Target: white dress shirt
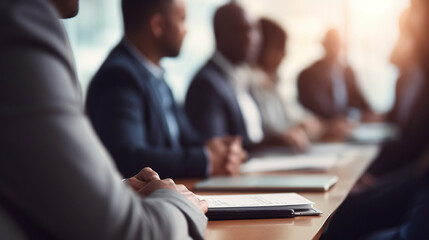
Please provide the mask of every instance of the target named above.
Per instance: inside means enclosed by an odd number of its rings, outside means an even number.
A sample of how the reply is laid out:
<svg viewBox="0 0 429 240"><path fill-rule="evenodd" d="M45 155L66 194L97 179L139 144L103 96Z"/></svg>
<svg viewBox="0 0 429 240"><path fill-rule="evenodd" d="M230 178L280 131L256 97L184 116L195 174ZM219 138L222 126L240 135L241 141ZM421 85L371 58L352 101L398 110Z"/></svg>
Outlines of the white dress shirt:
<svg viewBox="0 0 429 240"><path fill-rule="evenodd" d="M251 141L257 143L263 140L264 135L262 127L262 121L261 114L259 110L257 105L252 97L249 92L250 82L249 70L248 70L247 66L235 66L218 51L216 51L213 56L212 60L226 73L229 81L235 92L241 112L243 116L248 136Z"/></svg>
<svg viewBox="0 0 429 240"><path fill-rule="evenodd" d="M258 68L251 68L251 92L262 114L262 120L265 133L276 134L284 134L290 128L310 117L313 115L306 110L294 99L287 99L282 97L277 86L269 86L267 83L269 76L262 70Z"/></svg>

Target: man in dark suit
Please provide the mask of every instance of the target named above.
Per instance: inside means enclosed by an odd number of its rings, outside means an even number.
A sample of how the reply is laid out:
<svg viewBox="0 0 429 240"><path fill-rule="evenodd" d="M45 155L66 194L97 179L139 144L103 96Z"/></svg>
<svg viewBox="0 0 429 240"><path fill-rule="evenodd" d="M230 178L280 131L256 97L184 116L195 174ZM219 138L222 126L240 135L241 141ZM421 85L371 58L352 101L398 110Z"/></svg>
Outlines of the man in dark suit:
<svg viewBox="0 0 429 240"><path fill-rule="evenodd" d="M185 107L190 120L199 132L206 138L228 135L238 135L242 136L245 148L252 150L271 145L284 145L285 139L280 135L269 139L263 131L261 113L250 93L250 84L249 69L245 66L251 59L257 37L259 33L254 20L250 18L242 8L235 3L229 3L219 8L216 12L214 18L214 31L216 43L216 49L212 57L199 71L194 78L187 92ZM296 142L294 138L291 142Z"/></svg>
<svg viewBox="0 0 429 240"><path fill-rule="evenodd" d="M57 17L73 17L77 12L78 0L0 0L0 7L0 160L0 239L14 240L19 239L80 239L84 240L103 239L107 240L164 239L203 239L207 220L203 213L207 211L207 203L202 202L183 186L174 184L171 179L161 180L153 170L146 168L133 177L121 182L122 177L118 172L112 160L94 132L84 112L79 83L76 75L73 58L64 29Z"/></svg>
<svg viewBox="0 0 429 240"><path fill-rule="evenodd" d="M103 142L113 156L121 172L126 176L132 175L144 166L149 166L158 172L162 177L205 177L213 175L238 173L240 164L246 156L241 147L240 138L227 137L210 139L204 144L188 122L183 111L175 102L171 91L163 77L164 73L160 65L160 58L178 56L186 30L185 25L185 6L183 0L143 0L139 1L123 0L122 5L125 33L125 37L112 51L95 76L89 87L86 105L88 113L97 132Z"/></svg>
<svg viewBox="0 0 429 240"><path fill-rule="evenodd" d="M216 50L214 56L201 68L192 81L187 93L185 105L186 111L192 123L201 134L206 138L226 135L224 134L238 135L242 136L245 146L250 144L253 141L246 127L246 121L244 116L238 99L230 81L235 73L238 66L246 62L249 56L251 43L250 34L252 30L252 23L250 19L242 8L236 4L231 3L221 7L216 11L214 19L214 31L216 42ZM260 121L258 121L255 128L261 131L262 126ZM260 117L256 111L256 118ZM255 105L252 106L255 110Z"/></svg>
<svg viewBox="0 0 429 240"><path fill-rule="evenodd" d="M297 84L298 88L299 101L308 109L318 116L327 119L331 119L337 117L346 117L351 109L356 109L365 114L369 114L371 110L360 91L355 79L353 71L349 66L345 67L340 62L338 56L340 49L340 40L338 32L332 29L327 32L323 41L323 45L325 50L325 57L306 69L299 75Z"/></svg>

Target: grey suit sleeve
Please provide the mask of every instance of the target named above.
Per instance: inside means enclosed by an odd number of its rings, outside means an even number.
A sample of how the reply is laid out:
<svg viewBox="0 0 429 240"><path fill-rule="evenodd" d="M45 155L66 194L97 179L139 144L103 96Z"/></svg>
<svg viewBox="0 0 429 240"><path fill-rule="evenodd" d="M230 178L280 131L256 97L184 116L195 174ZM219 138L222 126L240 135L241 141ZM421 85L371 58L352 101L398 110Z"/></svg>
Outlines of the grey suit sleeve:
<svg viewBox="0 0 429 240"><path fill-rule="evenodd" d="M120 181L121 177L115 168L110 157L97 139L83 111L74 72L68 53L69 49L53 8L47 4L47 0L5 0L0 3L0 76L0 196L6 199L28 216L32 221L58 239L202 239L207 220L203 213L181 195L169 190L158 190L145 199L141 199Z"/></svg>

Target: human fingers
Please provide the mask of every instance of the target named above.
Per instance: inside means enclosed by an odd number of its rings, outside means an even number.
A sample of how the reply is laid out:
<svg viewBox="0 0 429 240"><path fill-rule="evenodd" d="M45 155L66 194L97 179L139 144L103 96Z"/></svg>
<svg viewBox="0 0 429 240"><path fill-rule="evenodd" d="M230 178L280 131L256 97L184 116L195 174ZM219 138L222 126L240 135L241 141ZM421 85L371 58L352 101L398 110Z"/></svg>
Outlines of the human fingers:
<svg viewBox="0 0 429 240"><path fill-rule="evenodd" d="M156 172L149 167L146 167L142 169L138 174L133 177L135 177L139 180L148 182L154 180L160 180L160 178L157 172Z"/></svg>
<svg viewBox="0 0 429 240"><path fill-rule="evenodd" d="M176 186L172 180L170 179L165 179L163 180L153 180L149 182L148 182L137 192L142 196L148 196L155 191L159 189L169 189L175 191L177 191Z"/></svg>

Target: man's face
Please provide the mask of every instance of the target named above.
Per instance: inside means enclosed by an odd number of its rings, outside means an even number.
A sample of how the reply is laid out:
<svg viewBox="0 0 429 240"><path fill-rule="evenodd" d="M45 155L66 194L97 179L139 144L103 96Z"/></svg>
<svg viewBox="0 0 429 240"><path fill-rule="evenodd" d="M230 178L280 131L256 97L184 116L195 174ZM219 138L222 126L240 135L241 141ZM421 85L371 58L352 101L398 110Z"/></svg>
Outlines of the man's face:
<svg viewBox="0 0 429 240"><path fill-rule="evenodd" d="M56 8L59 13L61 18L70 18L76 16L79 10L79 0L51 0L51 1Z"/></svg>
<svg viewBox="0 0 429 240"><path fill-rule="evenodd" d="M232 59L233 61L238 63L243 62L250 60L252 53L251 49L253 44L252 45L253 38L254 40L257 33L258 35L258 29L254 27L254 25L249 17L243 12L242 15L238 22L232 23L229 39L230 43L229 42L230 49L228 50L232 53L231 56L236 59Z"/></svg>
<svg viewBox="0 0 429 240"><path fill-rule="evenodd" d="M284 43L277 42L276 44L275 42L268 46L268 47L263 57L264 64L267 71L268 71L272 73L278 72L277 71L286 55L286 44Z"/></svg>
<svg viewBox="0 0 429 240"><path fill-rule="evenodd" d="M163 46L165 52L165 56L170 57L174 57L179 55L182 44L187 31L185 23L186 15L186 9L185 4L183 0L172 0L172 3L168 6L166 10L166 14L164 14L165 22L165 29L163 34L160 40Z"/></svg>
<svg viewBox="0 0 429 240"><path fill-rule="evenodd" d="M336 32L332 32L328 34L324 40L323 45L325 49L326 55L326 57L332 59L336 59L338 56L340 51L341 45L339 34Z"/></svg>

